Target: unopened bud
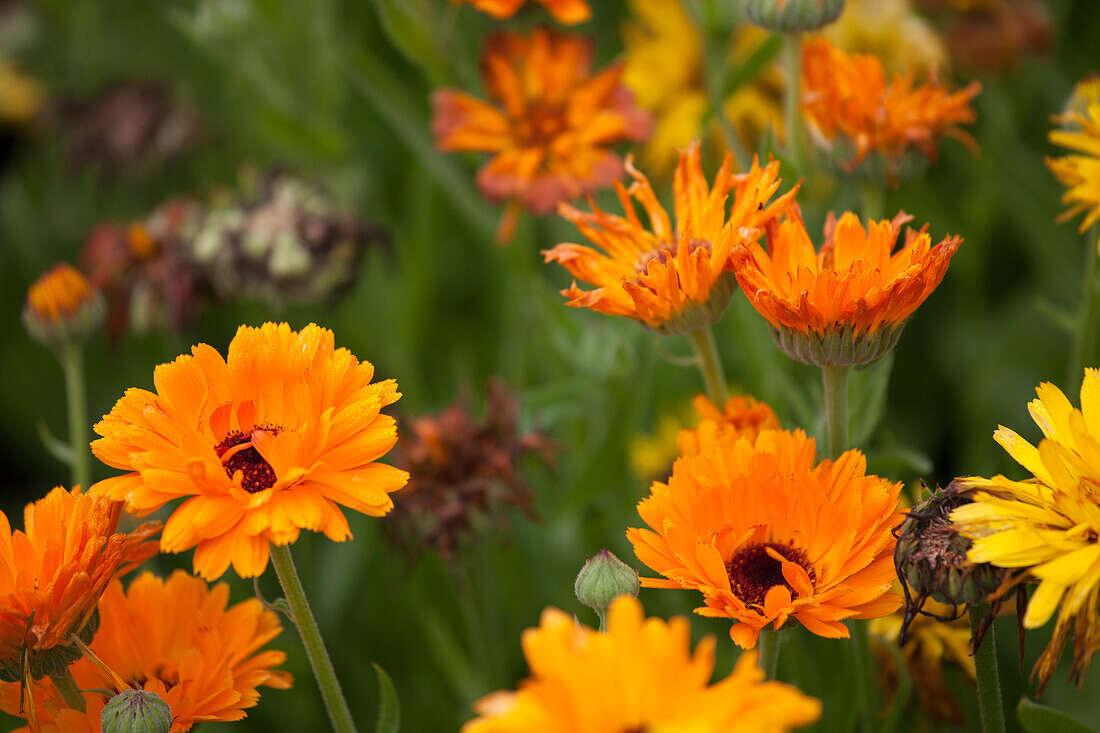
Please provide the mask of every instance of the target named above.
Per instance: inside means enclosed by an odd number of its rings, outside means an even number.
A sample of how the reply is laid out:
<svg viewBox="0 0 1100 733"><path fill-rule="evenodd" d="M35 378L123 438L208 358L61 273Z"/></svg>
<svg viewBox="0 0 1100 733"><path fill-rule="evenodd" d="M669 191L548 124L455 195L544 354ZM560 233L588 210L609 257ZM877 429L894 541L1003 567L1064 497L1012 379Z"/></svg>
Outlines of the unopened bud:
<svg viewBox="0 0 1100 733"><path fill-rule="evenodd" d="M638 572L604 548L596 555L588 559L576 578L574 590L577 598L580 602L596 610L602 618L614 598L620 595L637 596L639 588Z"/></svg>
<svg viewBox="0 0 1100 733"><path fill-rule="evenodd" d="M818 29L838 18L845 5L844 0L741 0L741 9L746 20L767 30L783 32L795 32Z"/></svg>
<svg viewBox="0 0 1100 733"><path fill-rule="evenodd" d="M137 689L128 689L112 698L104 707L101 714L101 733L168 733L172 724L172 714L169 705L155 693Z"/></svg>

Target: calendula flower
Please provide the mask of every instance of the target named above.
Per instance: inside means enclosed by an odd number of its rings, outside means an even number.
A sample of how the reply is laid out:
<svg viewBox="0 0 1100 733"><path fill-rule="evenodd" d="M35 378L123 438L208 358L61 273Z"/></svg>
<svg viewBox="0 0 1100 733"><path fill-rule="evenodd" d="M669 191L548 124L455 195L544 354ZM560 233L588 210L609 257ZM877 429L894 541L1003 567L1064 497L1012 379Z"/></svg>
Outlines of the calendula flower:
<svg viewBox="0 0 1100 733"><path fill-rule="evenodd" d="M974 82L960 90L951 93L934 80L918 84L911 70L895 75L888 81L881 62L873 55L847 54L822 37L805 42L803 55L802 108L809 131L817 143L841 169L850 174L857 174L871 181L896 183L920 170L927 161L936 159L940 136L953 137L976 149L976 142L958 126L972 122L976 116L969 103L980 92L980 84Z"/></svg>
<svg viewBox="0 0 1100 733"><path fill-rule="evenodd" d="M591 18L592 12L586 0L537 0L558 22L569 25L585 22ZM528 0L451 0L458 3L465 2L497 19L511 18Z"/></svg>
<svg viewBox="0 0 1100 733"><path fill-rule="evenodd" d="M1071 207L1057 218L1059 222L1066 221L1081 213L1086 213L1078 230L1083 233L1100 219L1100 95L1097 91L1098 83L1094 80L1086 80L1078 85L1073 97L1081 101L1071 103L1066 112L1054 118L1062 127L1049 132L1049 141L1076 153L1057 158L1046 158L1046 164L1067 189L1061 201Z"/></svg>
<svg viewBox="0 0 1100 733"><path fill-rule="evenodd" d="M708 134L721 145L721 133L715 126L705 127L709 104L703 77L702 38L682 0L630 0L631 17L622 25L625 70L622 82L634 92L639 105L654 114L655 126L639 157L645 168L656 176L664 176L675 167L677 158L676 151L689 145L692 140ZM782 108L783 74L776 64L766 64L753 78L742 83L724 101L723 112L748 148L753 148L769 127L782 131ZM768 38L767 33L751 25L742 25L733 33L727 63L730 73L747 62Z"/></svg>
<svg viewBox="0 0 1100 733"><path fill-rule="evenodd" d="M882 62L885 72L889 74L911 71L926 76L947 66L948 56L945 44L925 18L916 12L908 0L847 0L846 8L836 22L823 29L822 35L839 48L849 53L872 54Z"/></svg>
<svg viewBox="0 0 1100 733"><path fill-rule="evenodd" d="M221 582L213 587L179 569L165 581L147 572L134 579L125 593L117 580L110 585L100 602L101 629L90 646L97 658L126 684L155 694L170 705L172 716L171 733L182 733L205 721L238 721L259 702L259 688L289 689L292 681L290 674L275 668L285 661L285 652L262 648L281 633L279 618L255 597L229 606L229 586ZM85 692L86 710L82 712L69 707L49 680L34 685L42 733L99 733L102 708L112 697L115 681L88 658L82 658L70 667L78 687ZM18 686L4 685L0 687L0 710L19 715Z"/></svg>
<svg viewBox="0 0 1100 733"><path fill-rule="evenodd" d="M641 604L633 597L621 596L610 605L608 631L602 634L575 622L571 616L551 607L543 612L539 627L523 632L523 649L532 673L515 692L499 690L474 704L479 716L465 725L461 733L606 733L610 731L691 731L695 733L731 733L742 731L766 731L778 733L815 722L821 715L820 702L781 682L764 681L753 652L741 655L733 672L721 681L708 685L714 669L714 638L706 636L691 653L690 630L687 620L679 617L666 622L659 618L644 619Z"/></svg>
<svg viewBox="0 0 1100 733"><path fill-rule="evenodd" d="M488 37L480 65L490 101L451 89L436 90L432 96L433 115L432 128L440 151L486 151L494 155L478 172L477 185L482 194L493 202L512 201L498 231L498 241L509 241L514 231L519 206L541 216L552 212L559 203L608 186L622 174L622 159L606 147L622 141L643 140L650 134L651 117L634 103L631 92L621 83L622 65L613 65L592 75L593 44L590 39L539 27L528 38L512 33L497 33Z"/></svg>
<svg viewBox="0 0 1100 733"><path fill-rule="evenodd" d="M106 305L102 294L82 273L66 263L58 263L36 280L29 288L23 312L23 322L30 335L38 342L53 347L84 341L102 324L106 310Z"/></svg>
<svg viewBox="0 0 1100 733"><path fill-rule="evenodd" d="M925 605L925 613L916 617L908 627L905 642L901 643L903 620L901 612L870 621L868 630L884 644L900 644L900 652L922 708L937 722L961 726L964 722L961 705L944 680L944 670L947 664L956 664L972 683L976 680L975 662L971 652L969 623L958 609L930 600ZM899 674L893 656L884 647L878 657L887 677L887 688L896 688Z"/></svg>
<svg viewBox="0 0 1100 733"><path fill-rule="evenodd" d="M904 247L893 251L902 226L913 218L901 212L892 220L870 221L866 230L855 215L847 212L837 221L830 212L825 225L825 244L816 252L807 234L798 206L793 205L784 221L768 226L767 251L755 242L741 242L732 249L731 260L740 286L754 308L768 320L777 343L791 358L819 366L859 366L879 359L895 346L905 322L940 283L962 239L951 235L933 247L926 226L919 232L907 231Z"/></svg>
<svg viewBox="0 0 1100 733"><path fill-rule="evenodd" d="M143 516L178 498L185 498L165 524L160 546L164 552L180 552L195 547L194 570L207 579L217 579L232 565L241 578L257 576L267 568L270 544L281 546L296 542L301 529L322 532L335 542L352 537L340 505L373 516L383 516L394 506L390 495L408 480L405 472L377 462L396 442L395 421L379 411L400 398L395 380L372 383L374 368L343 348L335 349L333 332L311 324L299 332L284 324L268 323L259 328L240 326L225 359L213 348L202 343L173 362L159 366L154 373L155 392L132 387L94 428L102 438L91 443L94 454L107 464L130 472L98 483L92 492L126 502L129 509Z"/></svg>
<svg viewBox="0 0 1100 733"><path fill-rule="evenodd" d="M594 290L582 291L575 283L562 292L569 306L589 308L597 312L634 318L662 333L684 333L701 329L719 320L736 288L735 277L726 269L733 246L759 237L764 227L793 196L795 189L768 203L780 185L778 160L762 168L755 162L746 174L733 174L733 158L728 153L711 186L706 183L697 142L681 153L673 184L676 230L646 177L628 163L628 170L636 182L628 189L616 182L616 190L626 217L606 213L593 204L590 214L564 204L559 211L603 251L573 243L562 243L544 252L545 260L561 263L572 275L596 286ZM646 211L650 226L643 225L635 209L635 199ZM727 200L732 191L734 201L727 217Z"/></svg>
<svg viewBox="0 0 1100 733"><path fill-rule="evenodd" d="M815 443L802 432L764 431L754 440L726 438L703 454L679 458L667 483L654 482L650 495L637 506L640 516L651 529L630 528L627 533L638 559L664 577L642 579L642 587L698 590L706 603L695 611L701 615L732 619L731 638L742 648L753 648L763 627L781 628L792 617L818 636L843 639L850 635L842 620L878 618L898 609L902 597L889 591L894 580L892 528L901 520L897 508L900 485L865 473L866 460L856 449L815 465Z"/></svg>
<svg viewBox="0 0 1100 733"><path fill-rule="evenodd" d="M737 395L729 398L723 408L719 409L706 395L695 395L692 404L699 418L697 428L681 430L678 437L679 455L696 455L704 452L723 441L746 439L752 443L763 430L777 430L781 428L778 418L770 406L747 395Z"/></svg>
<svg viewBox="0 0 1100 733"><path fill-rule="evenodd" d="M1074 407L1056 386L1043 382L1037 389L1038 398L1029 403L1029 412L1045 436L1036 448L1012 430L999 426L993 437L1009 455L1032 474L1032 478L1017 482L1002 475L958 479L972 501L952 511L951 520L960 531L974 541L967 558L976 563L987 563L1011 571L1000 593L1017 584L1038 582L1023 615L1023 627L1033 629L1044 625L1058 612L1052 638L1032 670L1042 689L1047 684L1071 633L1074 637L1074 662L1071 675L1080 682L1094 653L1100 646L1100 496L1095 488L1100 482L1100 369L1085 369L1080 409Z"/></svg>
<svg viewBox="0 0 1100 733"><path fill-rule="evenodd" d="M36 502L27 505L24 512L24 529L12 531L5 513L0 512L0 680L12 682L51 674L60 675L80 653L72 645L71 637L77 633L87 643L97 628L96 605L112 578L133 568L156 553L156 543L148 541L159 529L159 523L146 523L130 534L116 531L122 505L82 493L78 488L71 491L58 487Z"/></svg>

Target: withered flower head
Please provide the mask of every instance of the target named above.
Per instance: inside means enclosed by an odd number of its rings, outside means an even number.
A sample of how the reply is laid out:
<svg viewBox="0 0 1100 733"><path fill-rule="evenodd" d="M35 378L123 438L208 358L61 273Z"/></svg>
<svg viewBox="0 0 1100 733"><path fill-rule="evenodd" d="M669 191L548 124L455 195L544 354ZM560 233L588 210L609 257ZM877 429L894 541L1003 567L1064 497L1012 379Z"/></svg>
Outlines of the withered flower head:
<svg viewBox="0 0 1100 733"><path fill-rule="evenodd" d="M1002 75L1011 71L1024 57L1047 54L1052 47L1053 29L1047 4L1038 0L917 0L916 5L944 33L949 53L955 66L967 73L976 72L994 75Z"/></svg>
<svg viewBox="0 0 1100 733"><path fill-rule="evenodd" d="M472 415L466 400L462 399L436 414L401 421L402 432L394 454L395 464L409 472L409 483L394 498L397 509L388 523L397 542L413 554L429 549L449 560L487 524L493 521L506 521L497 510L504 505L514 506L534 520L532 489L517 475L517 463L523 455L535 451L548 463L551 457L552 444L545 436L534 432L520 434L517 426L518 402L499 378L489 382L484 419L479 421Z"/></svg>
<svg viewBox="0 0 1100 733"><path fill-rule="evenodd" d="M94 165L106 172L144 166L183 154L195 145L203 133L203 121L196 111L174 99L170 90L157 82L142 81L133 83L118 83L108 87L89 99L62 101L58 114L67 139L69 165L77 170Z"/></svg>
<svg viewBox="0 0 1100 733"><path fill-rule="evenodd" d="M961 606L991 602L990 610L975 635L973 646L977 647L1000 606L1002 597L997 594L1008 574L1007 570L983 563L973 563L966 558L973 542L961 533L951 521L950 515L953 510L971 501L960 484L953 482L945 489L938 488L907 512L905 520L895 532L897 539L894 557L896 567L906 601L900 634L903 645L908 628L918 613L929 613L922 610L927 599L952 606L954 610L947 618L959 616Z"/></svg>
<svg viewBox="0 0 1100 733"><path fill-rule="evenodd" d="M213 205L188 223L180 233L189 258L200 270L216 296L222 300L259 299L275 307L335 300L356 282L362 256L368 246L383 246L389 241L383 230L354 214L341 209L326 191L292 174L278 170L269 171L257 182L250 181L251 170L243 169L240 189L227 204Z"/></svg>

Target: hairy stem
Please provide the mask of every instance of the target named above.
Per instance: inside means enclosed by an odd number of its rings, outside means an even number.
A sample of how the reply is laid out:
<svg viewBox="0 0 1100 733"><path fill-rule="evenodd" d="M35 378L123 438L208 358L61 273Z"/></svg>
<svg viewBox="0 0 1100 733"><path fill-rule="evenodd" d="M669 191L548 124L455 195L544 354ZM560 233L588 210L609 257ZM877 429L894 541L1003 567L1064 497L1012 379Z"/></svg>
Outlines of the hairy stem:
<svg viewBox="0 0 1100 733"><path fill-rule="evenodd" d="M89 488L91 480L91 460L86 389L85 383L82 350L80 344L68 344L60 349L58 354L64 374L71 454L72 481L74 486L79 485L85 492Z"/></svg>
<svg viewBox="0 0 1100 733"><path fill-rule="evenodd" d="M1004 733L1005 724L996 654L996 645L994 627L989 625L980 648L974 652L980 713L983 733ZM972 638L989 609L988 604L968 605L968 613Z"/></svg>
<svg viewBox="0 0 1100 733"><path fill-rule="evenodd" d="M728 397L728 393L717 347L711 328L707 327L689 333L690 339L696 353L698 365L703 376L708 396L719 409L723 409Z"/></svg>

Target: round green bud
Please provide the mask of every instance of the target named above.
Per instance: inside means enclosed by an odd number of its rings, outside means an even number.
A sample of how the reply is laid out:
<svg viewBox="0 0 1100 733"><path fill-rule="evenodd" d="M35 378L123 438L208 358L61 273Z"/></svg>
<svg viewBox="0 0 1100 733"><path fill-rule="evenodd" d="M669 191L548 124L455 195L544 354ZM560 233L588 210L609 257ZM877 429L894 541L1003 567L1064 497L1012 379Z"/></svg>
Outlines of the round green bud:
<svg viewBox="0 0 1100 733"><path fill-rule="evenodd" d="M844 8L845 0L741 0L741 9L746 20L767 30L782 32L796 32L818 29L836 20Z"/></svg>
<svg viewBox="0 0 1100 733"><path fill-rule="evenodd" d="M168 704L155 693L137 689L128 689L112 698L103 709L101 715L101 733L168 733L172 724L172 713Z"/></svg>
<svg viewBox="0 0 1100 733"><path fill-rule="evenodd" d="M608 608L615 597L626 594L636 597L639 590L638 572L620 560L610 551L603 549L596 555L588 559L576 578L574 590L577 598L580 602L602 614Z"/></svg>

